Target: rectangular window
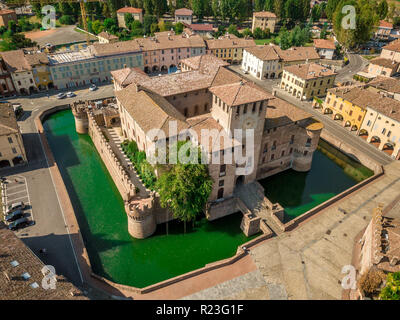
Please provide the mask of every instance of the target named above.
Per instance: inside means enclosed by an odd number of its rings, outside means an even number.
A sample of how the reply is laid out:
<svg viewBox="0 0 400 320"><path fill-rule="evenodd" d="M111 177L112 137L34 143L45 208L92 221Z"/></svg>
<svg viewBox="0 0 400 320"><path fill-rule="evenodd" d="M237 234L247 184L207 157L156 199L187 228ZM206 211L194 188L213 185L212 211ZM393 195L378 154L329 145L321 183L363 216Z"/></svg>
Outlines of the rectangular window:
<svg viewBox="0 0 400 320"><path fill-rule="evenodd" d="M221 177L226 175L226 164L224 164L220 166L220 172L219 176Z"/></svg>
<svg viewBox="0 0 400 320"><path fill-rule="evenodd" d="M17 152L15 148L12 148L12 151L15 155Z"/></svg>
<svg viewBox="0 0 400 320"><path fill-rule="evenodd" d="M13 141L11 137L8 137L8 141L10 144L14 142Z"/></svg>

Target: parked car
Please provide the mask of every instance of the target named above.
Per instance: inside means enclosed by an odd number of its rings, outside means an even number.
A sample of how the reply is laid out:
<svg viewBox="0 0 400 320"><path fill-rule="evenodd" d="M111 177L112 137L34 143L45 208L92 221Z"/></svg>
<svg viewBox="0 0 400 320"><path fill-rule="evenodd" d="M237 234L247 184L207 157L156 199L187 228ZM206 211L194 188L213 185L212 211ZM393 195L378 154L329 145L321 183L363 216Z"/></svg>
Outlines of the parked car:
<svg viewBox="0 0 400 320"><path fill-rule="evenodd" d="M26 217L22 218L21 218L14 221L9 224L8 227L9 230L17 230L21 228L23 228L30 225L31 223L28 218L24 218Z"/></svg>
<svg viewBox="0 0 400 320"><path fill-rule="evenodd" d="M16 210L23 210L25 208L25 204L21 201L20 202L16 202L9 205L7 209L7 214L8 214Z"/></svg>
<svg viewBox="0 0 400 320"><path fill-rule="evenodd" d="M6 216L5 219L6 222L12 222L18 219L23 217L24 216L24 212L21 210L17 210L15 211L14 211Z"/></svg>
<svg viewBox="0 0 400 320"><path fill-rule="evenodd" d="M77 95L73 92L67 92L66 96L69 98L74 97Z"/></svg>
<svg viewBox="0 0 400 320"><path fill-rule="evenodd" d="M67 96L66 95L65 93L60 93L58 94L57 95L57 99L63 99Z"/></svg>
<svg viewBox="0 0 400 320"><path fill-rule="evenodd" d="M89 91L93 91L97 90L97 86L94 84L93 84L89 87Z"/></svg>

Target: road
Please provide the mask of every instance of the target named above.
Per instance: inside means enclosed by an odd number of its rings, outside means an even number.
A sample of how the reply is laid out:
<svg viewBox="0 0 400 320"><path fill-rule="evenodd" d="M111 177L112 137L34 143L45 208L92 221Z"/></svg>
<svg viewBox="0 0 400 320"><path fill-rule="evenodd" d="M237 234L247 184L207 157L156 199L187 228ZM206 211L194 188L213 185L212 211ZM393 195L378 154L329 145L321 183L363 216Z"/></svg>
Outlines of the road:
<svg viewBox="0 0 400 320"><path fill-rule="evenodd" d="M394 160L391 157L366 142L355 134L347 130L333 120L329 117L325 116L318 111L312 108L311 102L301 101L279 90L278 89L276 96L312 114L317 119L322 122L327 130L337 137L341 139L346 143L352 146L365 154L378 163L385 165ZM336 79L338 81L351 80L354 74L358 72L364 68L368 62L360 56L356 54L349 54L349 64L340 70L338 72ZM270 93L278 86L281 80L280 79L268 80L260 80L254 77L249 74L245 75L241 70L239 65L232 65L228 68L255 83Z"/></svg>
<svg viewBox="0 0 400 320"><path fill-rule="evenodd" d="M12 180L16 176L25 178L29 197L34 216L35 225L22 229L16 233L45 264L49 264L54 266L57 274L61 274L67 277L71 282L80 287L82 283L82 279L71 242L69 233L58 198L41 144L34 121L35 117L43 110L62 104L66 104L81 99L99 99L113 96L113 85L100 86L96 91L91 92L86 88L75 91L77 97L59 100L55 97L58 92L54 91L48 98L46 94L39 94L27 97L17 97L7 99L13 103L21 103L25 112L18 122L21 130L29 162L28 165L1 170L0 174ZM43 248L47 248L47 254L42 254L38 251Z"/></svg>

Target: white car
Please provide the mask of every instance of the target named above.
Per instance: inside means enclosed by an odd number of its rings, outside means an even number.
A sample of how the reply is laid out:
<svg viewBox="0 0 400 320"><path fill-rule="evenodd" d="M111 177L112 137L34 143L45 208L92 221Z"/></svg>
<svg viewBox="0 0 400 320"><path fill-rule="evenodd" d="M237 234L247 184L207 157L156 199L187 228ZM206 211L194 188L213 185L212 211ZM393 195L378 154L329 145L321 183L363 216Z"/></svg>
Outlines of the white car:
<svg viewBox="0 0 400 320"><path fill-rule="evenodd" d="M66 96L69 98L74 97L77 95L73 92L67 92Z"/></svg>
<svg viewBox="0 0 400 320"><path fill-rule="evenodd" d="M61 93L57 94L56 98L57 96L57 99L63 99L67 96L66 95L65 93Z"/></svg>
<svg viewBox="0 0 400 320"><path fill-rule="evenodd" d="M93 91L97 90L97 86L94 84L93 84L89 87L89 91Z"/></svg>

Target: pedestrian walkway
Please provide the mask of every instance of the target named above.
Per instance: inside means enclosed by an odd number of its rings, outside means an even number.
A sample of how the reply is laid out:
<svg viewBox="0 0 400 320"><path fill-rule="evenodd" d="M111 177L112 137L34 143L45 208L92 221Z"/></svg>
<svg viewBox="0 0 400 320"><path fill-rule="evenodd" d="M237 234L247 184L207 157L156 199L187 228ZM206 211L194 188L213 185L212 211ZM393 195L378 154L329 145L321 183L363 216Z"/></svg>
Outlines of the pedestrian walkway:
<svg viewBox="0 0 400 320"><path fill-rule="evenodd" d="M119 135L118 128L106 128L105 133L109 139L109 143L114 153L120 161L123 167L126 169L130 176L131 180L135 186L139 188L139 195L143 198L147 198L150 194L150 190L146 189L146 188L140 180L131 160L126 156L122 149L121 144L123 141L121 136Z"/></svg>
<svg viewBox="0 0 400 320"><path fill-rule="evenodd" d="M266 206L265 197L260 194L259 187L257 186L258 182L254 182L244 185L240 185L236 187L234 192L236 197L240 198L251 212L260 217L277 236L283 232L272 218L272 213L271 209Z"/></svg>

